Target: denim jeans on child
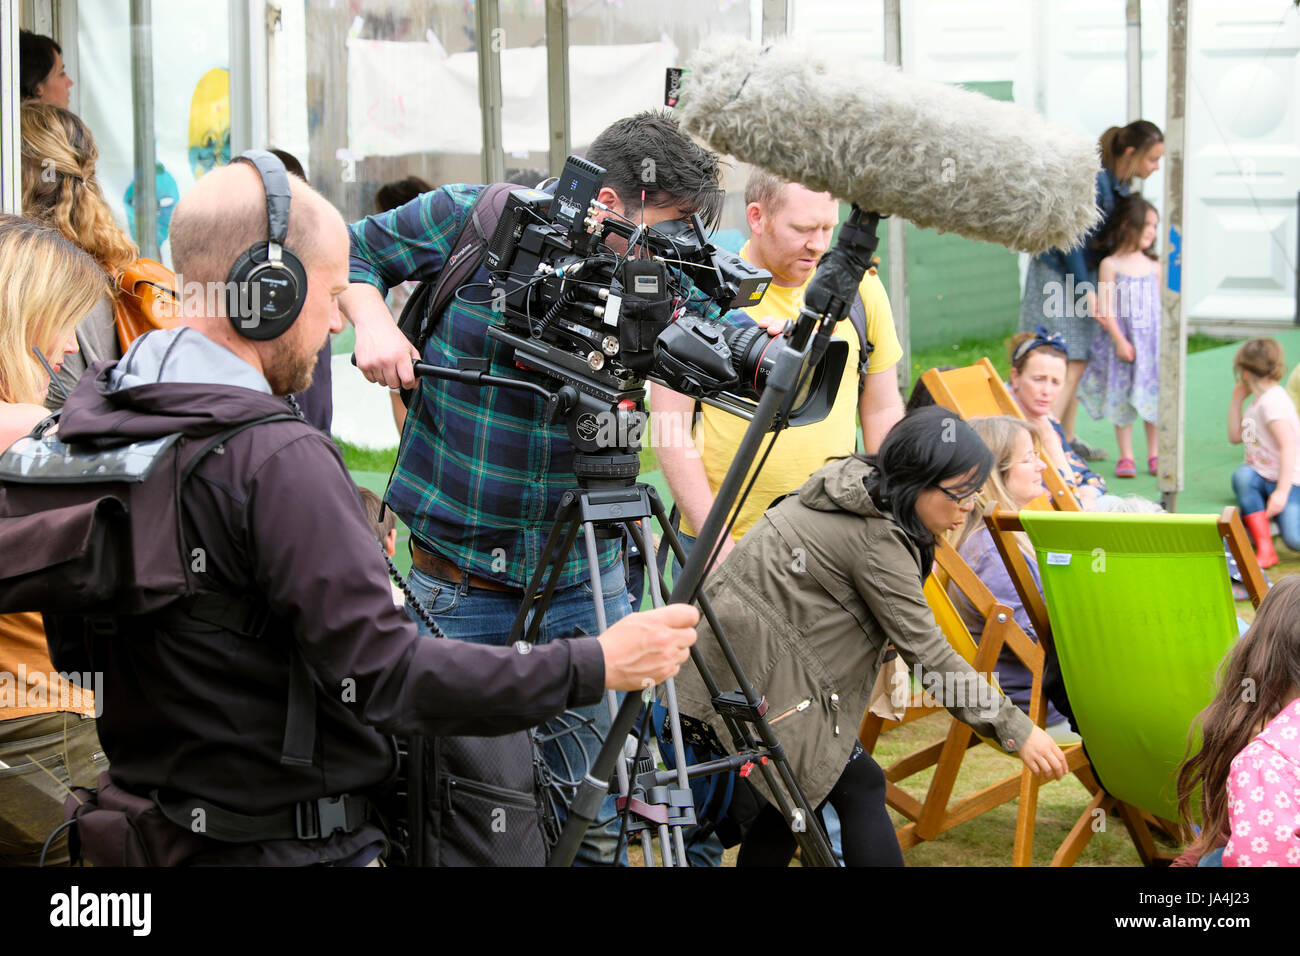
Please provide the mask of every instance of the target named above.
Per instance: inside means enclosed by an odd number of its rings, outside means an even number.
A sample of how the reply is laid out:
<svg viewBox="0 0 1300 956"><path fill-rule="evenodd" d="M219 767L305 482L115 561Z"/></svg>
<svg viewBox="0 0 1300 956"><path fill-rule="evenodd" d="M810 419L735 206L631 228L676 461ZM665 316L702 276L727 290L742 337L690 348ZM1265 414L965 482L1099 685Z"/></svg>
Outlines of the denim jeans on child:
<svg viewBox="0 0 1300 956"><path fill-rule="evenodd" d="M1232 485L1242 514L1246 515L1265 510L1268 498L1277 487L1277 483L1264 478L1251 466L1243 464L1235 470L1232 476ZM1291 551L1300 551L1300 486L1292 485L1288 500L1281 513L1275 517L1283 542Z"/></svg>
<svg viewBox="0 0 1300 956"><path fill-rule="evenodd" d="M472 587L464 583L438 579L413 568L408 580L418 600L434 615L439 626L450 638L489 645L505 646L520 603L520 596ZM552 772L559 779L581 780L589 761L593 761L612 723L607 702L603 698L599 703L569 712L592 722L595 730L584 726L575 733L543 745L543 754ZM577 628L594 637L598 633L593 596L589 582L555 591L539 630L538 645L571 636ZM609 865L613 862L619 827L614 794L609 794L602 803L597 819L589 828L574 865ZM601 584L607 627L631 613L621 560L602 573ZM427 627L412 614L422 633L427 634ZM575 721L565 718L564 726L573 726ZM626 866L625 852L617 862ZM561 725L552 721L551 729L559 729Z"/></svg>

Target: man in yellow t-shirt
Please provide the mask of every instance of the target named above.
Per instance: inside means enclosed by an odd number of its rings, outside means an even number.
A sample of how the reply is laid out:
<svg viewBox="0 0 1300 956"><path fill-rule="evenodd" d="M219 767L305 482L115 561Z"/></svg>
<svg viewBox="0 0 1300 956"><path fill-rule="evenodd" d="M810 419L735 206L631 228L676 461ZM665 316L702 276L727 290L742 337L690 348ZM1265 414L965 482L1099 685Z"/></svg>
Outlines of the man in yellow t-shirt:
<svg viewBox="0 0 1300 956"><path fill-rule="evenodd" d="M833 334L849 344L849 356L830 416L820 423L783 430L720 553L724 559L736 542L758 519L776 497L795 491L829 459L855 453L857 426L861 423L866 452L876 452L887 431L904 415L894 367L902 355L884 287L876 276L867 274L858 289L866 312L866 335L874 347L865 374L859 375L860 353L859 336L848 316L840 322ZM816 193L755 168L746 185L745 200L751 239L741 251L742 257L774 275L761 303L745 311L771 331L798 314L806 288L838 222L838 202L827 193ZM681 515L681 531L691 540L704 521L749 422L710 406L705 406L689 441L681 440L654 449ZM653 413L688 420L694 414L695 400L655 385L650 396ZM665 428L659 434L684 435L688 430Z"/></svg>

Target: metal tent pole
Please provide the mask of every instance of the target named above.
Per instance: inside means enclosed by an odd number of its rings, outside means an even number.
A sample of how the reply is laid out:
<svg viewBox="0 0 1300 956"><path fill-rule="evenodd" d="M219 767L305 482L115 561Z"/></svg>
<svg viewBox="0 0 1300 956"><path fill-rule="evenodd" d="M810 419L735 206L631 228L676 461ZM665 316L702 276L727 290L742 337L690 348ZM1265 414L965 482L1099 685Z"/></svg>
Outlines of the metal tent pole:
<svg viewBox="0 0 1300 956"><path fill-rule="evenodd" d="M1183 478L1186 356L1185 321L1181 289L1181 268L1185 259L1183 243L1184 172L1186 97L1186 65L1189 5L1187 0L1170 0L1168 27L1167 113L1164 130L1165 140L1164 244L1162 273L1159 412L1159 464L1158 485L1164 507L1171 512L1176 510L1177 493L1183 488Z"/></svg>
<svg viewBox="0 0 1300 956"><path fill-rule="evenodd" d="M156 179L155 166L153 75L151 20L151 0L130 0L132 97L134 138L134 175L133 198L135 240L142 256L158 260Z"/></svg>

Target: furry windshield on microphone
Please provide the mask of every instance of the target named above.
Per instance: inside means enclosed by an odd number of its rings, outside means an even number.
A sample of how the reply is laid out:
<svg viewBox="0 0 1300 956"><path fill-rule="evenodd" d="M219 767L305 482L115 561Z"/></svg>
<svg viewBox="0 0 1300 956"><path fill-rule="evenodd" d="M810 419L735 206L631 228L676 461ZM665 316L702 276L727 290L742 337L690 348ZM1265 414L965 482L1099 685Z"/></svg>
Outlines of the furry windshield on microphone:
<svg viewBox="0 0 1300 956"><path fill-rule="evenodd" d="M765 48L737 37L717 37L703 44L692 57L682 93L682 125L715 149L817 191L826 191L865 210L905 218L918 225L1032 253L1075 246L1099 218L1095 194L1099 164L1097 144L1079 133L1049 123L1032 110L902 73L889 64L849 58L819 56L788 40Z"/></svg>

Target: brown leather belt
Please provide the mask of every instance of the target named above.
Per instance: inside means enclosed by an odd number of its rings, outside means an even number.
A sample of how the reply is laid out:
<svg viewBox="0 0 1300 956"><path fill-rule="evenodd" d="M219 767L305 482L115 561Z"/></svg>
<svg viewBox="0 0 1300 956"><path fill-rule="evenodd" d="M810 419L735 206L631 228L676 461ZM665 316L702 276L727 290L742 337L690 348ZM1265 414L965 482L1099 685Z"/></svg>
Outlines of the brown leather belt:
<svg viewBox="0 0 1300 956"><path fill-rule="evenodd" d="M412 565L426 575L448 581L460 583L466 574L451 562L422 548L419 544L413 542L412 555ZM497 592L519 595L524 594L524 589L469 573L466 581L470 587Z"/></svg>

